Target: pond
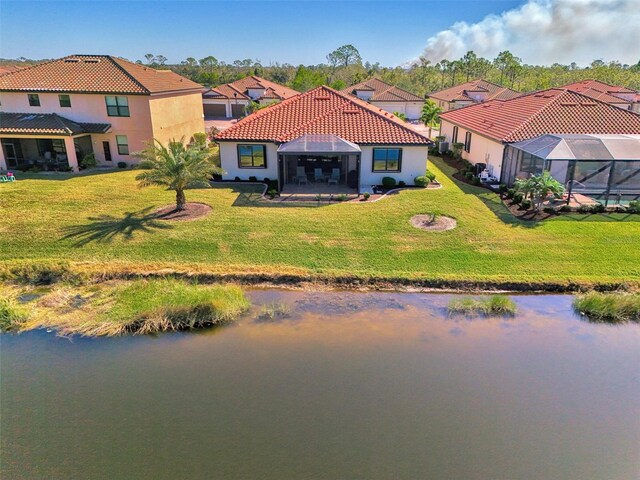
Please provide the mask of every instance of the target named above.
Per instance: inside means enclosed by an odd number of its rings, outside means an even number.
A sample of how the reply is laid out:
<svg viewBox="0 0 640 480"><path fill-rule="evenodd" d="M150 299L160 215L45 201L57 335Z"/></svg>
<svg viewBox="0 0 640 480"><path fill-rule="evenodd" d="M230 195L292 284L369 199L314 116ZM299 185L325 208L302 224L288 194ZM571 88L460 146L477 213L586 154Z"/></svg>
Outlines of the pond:
<svg viewBox="0 0 640 480"><path fill-rule="evenodd" d="M96 479L165 479L188 478L253 479L534 479L627 480L640 477L640 325L591 324L572 313L570 296L513 296L520 310L514 318L470 318L448 315L445 308L452 295L254 290L248 292L255 306L275 301L290 306L290 316L273 321L256 321L256 310L232 327L189 333L99 339L61 338L45 331L1 336L1 478Z"/></svg>

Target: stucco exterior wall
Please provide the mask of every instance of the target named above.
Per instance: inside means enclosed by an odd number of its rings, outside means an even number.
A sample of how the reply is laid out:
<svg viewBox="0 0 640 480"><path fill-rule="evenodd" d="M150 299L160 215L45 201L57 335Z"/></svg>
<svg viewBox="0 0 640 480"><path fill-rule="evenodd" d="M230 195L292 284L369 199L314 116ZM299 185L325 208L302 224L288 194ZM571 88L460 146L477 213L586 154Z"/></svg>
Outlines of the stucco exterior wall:
<svg viewBox="0 0 640 480"><path fill-rule="evenodd" d="M247 142L220 142L220 150L221 166L225 172L222 176L223 180L232 180L238 177L242 180L248 180L250 176L255 176L259 180L266 178L276 180L278 176L277 146L273 143ZM239 168L237 144L248 145L266 145L266 160L267 168Z"/></svg>
<svg viewBox="0 0 640 480"><path fill-rule="evenodd" d="M153 133L153 137L164 144L173 139L177 140L184 136L187 141L192 137L194 133L204 132L204 116L202 110L202 98L199 92L176 95L152 96L149 99L149 103Z"/></svg>
<svg viewBox="0 0 640 480"><path fill-rule="evenodd" d="M498 178L500 177L504 148L504 144L480 135L471 131L471 147L470 152L462 151L462 157L472 163L486 163L491 174ZM450 149L453 142L453 129L454 125L442 118L441 127L441 135L445 136L449 144ZM459 126L457 140L460 143L464 143L467 130Z"/></svg>
<svg viewBox="0 0 640 480"><path fill-rule="evenodd" d="M398 181L404 181L408 185L412 185L416 176L424 175L426 170L428 151L428 147L424 146L402 146L402 151L401 172L373 172L373 148L399 148L390 144L389 146L381 145L379 146L361 146L362 151L361 156L360 183L363 187L374 185L378 185L382 184L382 178L386 176L392 177Z"/></svg>
<svg viewBox="0 0 640 480"><path fill-rule="evenodd" d="M403 146L399 147L392 145L381 145L376 147L370 146L361 146L361 157L360 180L361 186L366 187L373 185L381 185L383 177L388 176L412 186L415 176L425 175L428 150L427 146ZM225 172L222 180L233 180L236 176L243 180L248 180L250 176L254 176L261 180L266 177L274 180L278 178L277 150L278 146L271 143L247 142L220 142L221 165ZM372 172L373 148L402 148L401 172ZM267 168L238 168L238 144L247 144L266 145ZM356 169L356 159L355 155L349 158L348 170Z"/></svg>

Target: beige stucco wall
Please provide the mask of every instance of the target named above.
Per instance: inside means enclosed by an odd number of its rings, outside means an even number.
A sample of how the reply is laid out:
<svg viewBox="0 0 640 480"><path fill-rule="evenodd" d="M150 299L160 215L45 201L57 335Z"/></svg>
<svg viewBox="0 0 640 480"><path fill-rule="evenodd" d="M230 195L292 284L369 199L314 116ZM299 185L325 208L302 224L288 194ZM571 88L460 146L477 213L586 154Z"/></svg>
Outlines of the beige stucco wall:
<svg viewBox="0 0 640 480"><path fill-rule="evenodd" d="M504 146L502 143L488 138L471 131L472 136L470 153L463 150L462 154L463 158L473 163L486 163L491 174L500 179ZM454 125L442 118L441 127L441 135L445 136L449 144L449 148L451 149L453 130ZM457 138L459 143L464 143L467 130L458 126L458 134Z"/></svg>
<svg viewBox="0 0 640 480"><path fill-rule="evenodd" d="M58 93L39 92L40 107L29 106L27 92L0 92L1 111L12 113L55 113L75 122L107 123L112 126L107 134L91 134L92 145L96 158L101 164L116 165L120 160L130 164L138 162L132 153L143 149L154 137L165 143L172 138L180 138L184 135L188 139L196 132L204 132L204 125L202 107L202 98L200 92L152 96L144 95L117 95L127 97L128 101L130 117L107 116L105 94L82 94L70 93L71 107L60 107ZM127 136L130 155L119 155L116 140L117 135ZM102 141L109 142L113 162L106 162Z"/></svg>
<svg viewBox="0 0 640 480"><path fill-rule="evenodd" d="M149 97L149 101L150 113L152 125L153 137L164 144L173 139L178 140L184 136L187 141L192 137L194 133L204 132L204 117L202 109L202 95L198 92L195 93L154 96Z"/></svg>
<svg viewBox="0 0 640 480"><path fill-rule="evenodd" d="M255 176L259 181L266 177L274 180L278 178L277 145L270 143L248 142L220 142L220 151L222 168L227 172L223 175L223 180L233 180L236 176L243 180L247 180L251 176ZM373 146L361 146L361 161L360 180L361 186L366 187L373 185L381 185L383 177L388 176L412 186L415 176L425 175L428 150L427 146L385 146L381 145L374 148L402 148L401 172L372 172L372 166ZM237 147L238 143L245 144L251 144L266 145L267 163L267 169L238 168L238 162ZM349 161L349 170L355 169L355 157Z"/></svg>
<svg viewBox="0 0 640 480"><path fill-rule="evenodd" d="M425 175L427 165L428 147L424 146L397 146L391 145L387 146L381 145L374 146L361 146L361 159L360 180L361 186L366 187L373 185L381 185L383 177L392 177L398 181L403 181L408 185L413 185L415 176ZM372 172L373 148L401 148L402 152L401 172Z"/></svg>
<svg viewBox="0 0 640 480"><path fill-rule="evenodd" d="M243 180L248 180L250 176L255 176L260 181L267 177L275 181L278 177L277 145L266 142L220 142L220 148L221 166L225 172L222 176L223 180L233 180L236 176ZM267 168L240 168L238 164L238 153L237 144L248 145L266 145L266 160Z"/></svg>

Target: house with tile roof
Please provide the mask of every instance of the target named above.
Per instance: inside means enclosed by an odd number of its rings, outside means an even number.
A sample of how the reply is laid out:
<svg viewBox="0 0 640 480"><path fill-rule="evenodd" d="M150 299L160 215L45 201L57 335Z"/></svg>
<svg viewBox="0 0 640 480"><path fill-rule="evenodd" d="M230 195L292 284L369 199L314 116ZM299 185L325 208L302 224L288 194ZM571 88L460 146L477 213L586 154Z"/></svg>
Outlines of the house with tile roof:
<svg viewBox="0 0 640 480"><path fill-rule="evenodd" d="M385 82L377 78L373 78L342 90L342 93L354 96L375 106L390 113L398 112L404 115L410 120L418 120L422 114L422 109L425 102L424 98Z"/></svg>
<svg viewBox="0 0 640 480"><path fill-rule="evenodd" d="M413 185L415 177L425 174L428 148L433 143L392 114L357 98L337 91L326 86L321 86L245 117L215 137L215 141L219 143L222 167L225 171L223 179L230 180L237 179L246 180L252 178L277 180L280 190L286 191L295 186L312 190L315 185L331 185L360 192L370 191L372 186L382 184L382 177L392 177L409 185Z"/></svg>
<svg viewBox="0 0 640 480"><path fill-rule="evenodd" d="M471 81L428 94L427 98L435 102L443 111L447 111L474 104L481 103L493 100L509 100L517 97L522 94L511 89L480 79L476 79Z"/></svg>
<svg viewBox="0 0 640 480"><path fill-rule="evenodd" d="M559 88L552 88L504 101L495 100L441 113L441 133L451 145L457 143L462 145L462 157L474 164L484 164L491 175L498 179L505 178L503 157L506 145L531 139L548 134L619 135L640 135L640 115L621 109L579 93Z"/></svg>
<svg viewBox="0 0 640 480"><path fill-rule="evenodd" d="M560 88L574 91L598 100L626 110L630 110L640 114L640 92L624 87L612 85L596 80L589 79L565 85Z"/></svg>
<svg viewBox="0 0 640 480"><path fill-rule="evenodd" d="M71 169L77 171L79 163L85 155L93 154L101 165L115 165L119 162L135 163L132 153L143 149L146 143L155 138L164 143L174 138L190 137L195 133L204 131L201 94L202 86L168 70L158 70L109 55L73 55L0 74L0 170L37 167L49 170Z"/></svg>
<svg viewBox="0 0 640 480"><path fill-rule="evenodd" d="M251 75L236 81L213 88L205 89L202 94L203 109L205 117L214 118L218 117L239 118L245 115L246 108L251 102L255 102L262 106L277 103L301 93L292 89L267 80L257 76Z"/></svg>

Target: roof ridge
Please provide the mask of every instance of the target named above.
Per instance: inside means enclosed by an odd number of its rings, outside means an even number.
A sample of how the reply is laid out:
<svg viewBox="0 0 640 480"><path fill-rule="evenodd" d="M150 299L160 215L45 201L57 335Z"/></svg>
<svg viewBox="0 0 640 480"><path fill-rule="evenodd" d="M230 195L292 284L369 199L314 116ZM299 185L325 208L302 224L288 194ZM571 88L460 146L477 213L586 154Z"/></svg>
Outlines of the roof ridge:
<svg viewBox="0 0 640 480"><path fill-rule="evenodd" d="M381 113L383 110L368 103L356 97L348 96L331 88L327 86L322 86L327 89L345 99L353 102L368 110L382 118L412 133L422 137L427 138L413 129L408 127L393 114L389 117Z"/></svg>
<svg viewBox="0 0 640 480"><path fill-rule="evenodd" d="M253 121L264 116L267 112L271 112L282 109L284 106L289 104L292 100L302 98L303 96L307 96L312 92L321 88L320 86L313 89L303 93L288 98L258 111L240 120L235 124L221 132L219 135L224 136L227 132L231 132L237 129L240 125L244 125L250 121Z"/></svg>
<svg viewBox="0 0 640 480"><path fill-rule="evenodd" d="M65 121L66 119L55 113L51 113L56 123L60 125L67 133L71 135L74 132L66 125Z"/></svg>
<svg viewBox="0 0 640 480"><path fill-rule="evenodd" d="M106 58L112 63L127 76L131 80L141 88L142 88L145 93L149 94L152 92L146 87L131 74L115 59L118 59L136 66L141 66L136 64L135 64L119 57L114 57L110 55L105 55ZM151 68L149 67L142 67L145 68Z"/></svg>

